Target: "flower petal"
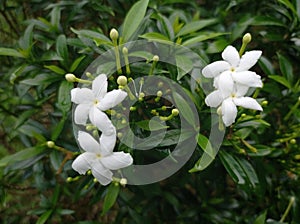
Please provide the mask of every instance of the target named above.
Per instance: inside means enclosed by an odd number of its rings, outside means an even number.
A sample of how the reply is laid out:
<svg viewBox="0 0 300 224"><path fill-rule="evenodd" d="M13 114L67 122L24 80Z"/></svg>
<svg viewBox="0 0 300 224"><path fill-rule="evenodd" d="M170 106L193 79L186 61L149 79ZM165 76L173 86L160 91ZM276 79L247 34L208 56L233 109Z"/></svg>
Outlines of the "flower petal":
<svg viewBox="0 0 300 224"><path fill-rule="evenodd" d="M250 87L242 84L237 84L235 85L236 91L236 92L235 96L237 97L241 97L245 95L246 95L247 91L248 93L249 88Z"/></svg>
<svg viewBox="0 0 300 224"><path fill-rule="evenodd" d="M100 158L101 163L107 168L113 170L117 170L128 166L132 164L133 162L133 160L130 154L129 153L119 152L115 152L109 156Z"/></svg>
<svg viewBox="0 0 300 224"><path fill-rule="evenodd" d="M95 153L97 154L98 152L100 155L100 144L89 134L87 132L79 131L78 134L78 139L77 137L80 147L81 145L82 149L86 151L86 152Z"/></svg>
<svg viewBox="0 0 300 224"><path fill-rule="evenodd" d="M226 98L230 96L234 91L234 82L232 77L231 72L227 71L225 72L224 72L218 77L218 81L217 85L220 91L223 98Z"/></svg>
<svg viewBox="0 0 300 224"><path fill-rule="evenodd" d="M96 158L95 154L93 153L85 152L76 157L72 164L72 168L80 174L85 174L90 168L91 170L91 165Z"/></svg>
<svg viewBox="0 0 300 224"><path fill-rule="evenodd" d="M105 113L98 109L94 106L91 107L89 114L89 118L92 124L96 126L102 133L103 134L108 135L112 135L114 132L115 134L115 129L111 121Z"/></svg>
<svg viewBox="0 0 300 224"><path fill-rule="evenodd" d="M240 57L238 51L232 46L230 45L226 47L222 53L222 58L229 63L230 63L231 66L235 68L236 67L239 65L240 61Z"/></svg>
<svg viewBox="0 0 300 224"><path fill-rule="evenodd" d="M107 80L107 76L104 74L100 74L94 79L92 85L92 89L94 96L98 99L100 99L104 97L107 92L107 84L108 86Z"/></svg>
<svg viewBox="0 0 300 224"><path fill-rule="evenodd" d="M114 133L110 135L103 134L101 135L99 140L100 144L101 155L104 156L110 155L113 151L116 141L116 131L114 128Z"/></svg>
<svg viewBox="0 0 300 224"><path fill-rule="evenodd" d="M117 105L124 100L127 95L127 93L121 90L113 90L109 92L104 96L104 97L97 105L97 106L100 110L105 111Z"/></svg>
<svg viewBox="0 0 300 224"><path fill-rule="evenodd" d="M211 78L215 77L219 75L223 72L230 69L230 67L231 67L229 63L225 61L217 61L208 65L203 68L202 73L204 77Z"/></svg>
<svg viewBox="0 0 300 224"><path fill-rule="evenodd" d="M262 55L262 51L256 50L252 50L254 51L249 51L247 52L241 57L239 65L236 71L246 71L248 70L256 64L258 60L261 56Z"/></svg>
<svg viewBox="0 0 300 224"><path fill-rule="evenodd" d="M71 90L71 101L77 104L81 104L90 103L95 99L94 95L91 89L85 88L75 88Z"/></svg>
<svg viewBox="0 0 300 224"><path fill-rule="evenodd" d="M234 124L235 119L237 115L237 110L236 106L232 100L232 98L227 98L229 99L224 100L221 107L222 115L222 119L225 125L226 126L230 126L233 122Z"/></svg>
<svg viewBox="0 0 300 224"><path fill-rule="evenodd" d="M100 183L101 185L105 185L109 184L112 180L113 173L108 169L104 167L100 161L98 159L97 161L93 163L91 168L92 174Z"/></svg>
<svg viewBox="0 0 300 224"><path fill-rule="evenodd" d="M210 106L211 107L217 107L221 104L223 99L220 91L218 90L216 90L210 93L210 94L206 96L205 101L206 105Z"/></svg>
<svg viewBox="0 0 300 224"><path fill-rule="evenodd" d="M85 125L87 121L90 108L91 108L91 105L89 104L80 104L76 106L74 113L74 121L76 124Z"/></svg>
<svg viewBox="0 0 300 224"><path fill-rule="evenodd" d="M262 84L261 77L254 72L248 71L245 71L241 72L233 72L232 74L233 80L244 85L246 85L250 87L262 87Z"/></svg>
<svg viewBox="0 0 300 224"><path fill-rule="evenodd" d="M235 98L233 99L234 103L238 106L241 106L245 108L250 109L262 111L263 110L260 104L254 99L250 97L238 97L240 98Z"/></svg>

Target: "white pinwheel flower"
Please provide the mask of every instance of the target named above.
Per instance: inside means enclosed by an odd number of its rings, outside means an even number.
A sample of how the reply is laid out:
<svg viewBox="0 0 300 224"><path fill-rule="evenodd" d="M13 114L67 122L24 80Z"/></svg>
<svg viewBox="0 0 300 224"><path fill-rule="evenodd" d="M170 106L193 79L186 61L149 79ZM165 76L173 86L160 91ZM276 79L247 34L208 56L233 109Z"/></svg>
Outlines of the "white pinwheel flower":
<svg viewBox="0 0 300 224"><path fill-rule="evenodd" d="M259 103L254 99L250 97L244 96L247 92L249 88L248 86L233 84L232 82L232 85L227 86L223 90L223 91L219 89L214 91L208 95L205 99L205 102L208 106L213 107L219 107L220 111L222 115L222 119L225 125L226 126L230 126L235 121L237 114L237 106L240 106L249 109L257 110L261 111L263 110Z"/></svg>
<svg viewBox="0 0 300 224"><path fill-rule="evenodd" d="M227 84L222 82L225 80L230 81L230 79L237 83L251 87L262 87L261 77L254 72L248 71L251 67L255 65L262 53L262 52L258 50L248 51L241 57L236 49L232 46L227 46L222 53L223 60L214 62L204 67L202 71L203 76L209 78L214 78L214 88L223 88L221 87Z"/></svg>
<svg viewBox="0 0 300 224"><path fill-rule="evenodd" d="M78 124L85 125L88 119L104 134L112 134L113 125L108 117L103 111L110 109L118 104L124 100L127 95L127 93L119 89L107 92L107 88L108 84L107 81L107 77L105 74L101 74L95 78L92 83L92 89L86 88L75 88L71 90L71 101L78 104L75 109L74 116L75 123Z"/></svg>
<svg viewBox="0 0 300 224"><path fill-rule="evenodd" d="M78 140L79 144L85 152L81 154L74 160L72 164L72 168L76 171L81 174L85 174L90 169L92 174L102 185L107 185L112 181L113 173L111 170L118 170L125 167L129 166L133 163L133 159L129 153L119 152L113 152L116 140L116 134L108 135L101 134L98 142L89 134L83 131L79 131L78 136Z"/></svg>

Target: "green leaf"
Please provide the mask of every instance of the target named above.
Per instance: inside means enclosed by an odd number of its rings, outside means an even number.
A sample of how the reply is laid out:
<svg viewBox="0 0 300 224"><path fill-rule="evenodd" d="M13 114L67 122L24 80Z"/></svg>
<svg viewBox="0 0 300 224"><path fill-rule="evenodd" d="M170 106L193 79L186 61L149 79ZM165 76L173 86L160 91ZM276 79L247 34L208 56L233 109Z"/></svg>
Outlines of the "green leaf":
<svg viewBox="0 0 300 224"><path fill-rule="evenodd" d="M241 175L244 173L243 170L240 165L232 155L223 150L220 150L219 153L220 158L222 163L229 174L236 183L241 184L245 184L246 182L245 178L244 180L244 175Z"/></svg>
<svg viewBox="0 0 300 224"><path fill-rule="evenodd" d="M103 207L101 215L104 215L115 203L119 193L120 189L120 185L118 184L113 183L108 187L106 195L104 199Z"/></svg>
<svg viewBox="0 0 300 224"><path fill-rule="evenodd" d="M61 11L62 8L58 6L56 7L54 7L51 12L50 14L51 18L51 24L54 29L54 31L59 32L60 27Z"/></svg>
<svg viewBox="0 0 300 224"><path fill-rule="evenodd" d="M274 74L275 72L275 70L272 64L266 57L262 56L261 57L258 62L259 64L259 65L265 74L270 75Z"/></svg>
<svg viewBox="0 0 300 224"><path fill-rule="evenodd" d="M8 166L8 165L13 163L19 161L25 160L43 153L45 152L45 147L43 146L34 146L36 147L32 147L24 149L14 154L6 156L0 160L0 167Z"/></svg>
<svg viewBox="0 0 300 224"><path fill-rule="evenodd" d="M254 169L250 163L246 160L242 158L240 158L237 160L240 165L244 171L245 175L246 173L248 183L254 188L259 184L259 181L256 173Z"/></svg>
<svg viewBox="0 0 300 224"><path fill-rule="evenodd" d="M63 115L62 119L55 125L53 130L51 134L51 139L52 141L56 141L59 136L63 130L65 123L67 119L67 116L65 115Z"/></svg>
<svg viewBox="0 0 300 224"><path fill-rule="evenodd" d="M187 24L180 30L176 36L176 37L183 36L187 34L190 34L203 28L216 23L217 21L218 23L218 19L204 19L197 21L193 21Z"/></svg>
<svg viewBox="0 0 300 224"><path fill-rule="evenodd" d="M286 25L281 21L283 20L279 20L273 17L263 16L256 16L255 18L254 16L252 23L251 21L251 25L262 26L279 26L283 27Z"/></svg>
<svg viewBox="0 0 300 224"><path fill-rule="evenodd" d="M127 55L130 57L138 57L146 59L148 61L152 60L154 55L151 53L147 51L134 51L136 52L131 52Z"/></svg>
<svg viewBox="0 0 300 224"><path fill-rule="evenodd" d="M84 55L80 57L75 60L72 64L69 70L71 73L75 71L81 62L86 56Z"/></svg>
<svg viewBox="0 0 300 224"><path fill-rule="evenodd" d="M213 148L210 142L209 143L209 139L205 136L199 133L197 142L199 146L200 146L202 150L213 158L216 156L215 150Z"/></svg>
<svg viewBox="0 0 300 224"><path fill-rule="evenodd" d="M37 224L44 224L50 217L53 212L52 208L51 210L48 210L40 216L36 223Z"/></svg>
<svg viewBox="0 0 300 224"><path fill-rule="evenodd" d="M212 39L223 35L227 35L230 33L221 32L217 33L219 32L216 32L212 33L200 34L193 38L187 39L189 40L184 41L182 45L185 46L186 46L197 43L202 42L202 41Z"/></svg>
<svg viewBox="0 0 300 224"><path fill-rule="evenodd" d="M150 120L144 120L134 123L138 126L145 130L150 131L158 131L156 130L166 129L170 127L168 126L166 126L164 122L160 121L159 119L155 120L156 119L152 119Z"/></svg>
<svg viewBox="0 0 300 224"><path fill-rule="evenodd" d="M35 77L36 78L22 80L20 83L32 86L45 85L49 85L61 79L61 77L56 75L45 73L47 74L40 74Z"/></svg>
<svg viewBox="0 0 300 224"><path fill-rule="evenodd" d="M278 58L279 60L279 64L281 72L290 84L291 85L292 85L294 77L293 72L293 67L290 61L291 60L289 60L285 57L279 53L277 53Z"/></svg>
<svg viewBox="0 0 300 224"><path fill-rule="evenodd" d="M140 0L133 5L127 14L124 20L122 31L122 37L124 42L127 42L137 29L141 23L146 13L147 8L149 1L150 0Z"/></svg>
<svg viewBox="0 0 300 224"><path fill-rule="evenodd" d="M266 222L267 210L265 211L257 217L253 223L254 224L265 224Z"/></svg>
<svg viewBox="0 0 300 224"><path fill-rule="evenodd" d="M59 57L63 58L64 62L67 62L69 60L69 56L67 44L66 36L62 34L61 36L60 34L56 40L56 51ZM67 63L63 63L65 64Z"/></svg>
<svg viewBox="0 0 300 224"><path fill-rule="evenodd" d="M18 51L14 49L10 48L2 48L1 46L0 51L0 55L4 56L8 56L17 57L24 58L24 55L22 54Z"/></svg>
<svg viewBox="0 0 300 224"><path fill-rule="evenodd" d="M182 115L189 124L196 128L195 126L196 124L194 112L192 110L190 106L186 101L181 95L174 91L173 93L173 97L175 102L175 104L179 111L180 116Z"/></svg>
<svg viewBox="0 0 300 224"><path fill-rule="evenodd" d="M293 4L288 0L278 0L278 2L282 3L284 5L288 8L296 15L297 15L297 12Z"/></svg>
<svg viewBox="0 0 300 224"><path fill-rule="evenodd" d="M62 75L66 74L66 71L63 69L55 65L44 65L44 67L58 74Z"/></svg>
<svg viewBox="0 0 300 224"><path fill-rule="evenodd" d="M289 89L291 89L291 86L287 79L285 77L277 75L272 75L268 76L268 77L283 85Z"/></svg>
<svg viewBox="0 0 300 224"><path fill-rule="evenodd" d="M180 80L184 75L188 73L192 70L194 65L193 66L193 62L189 57L182 55L177 55L176 53L175 57L176 61L176 65L178 74L177 76L177 80Z"/></svg>
<svg viewBox="0 0 300 224"><path fill-rule="evenodd" d="M169 38L160 33L154 32L149 32L151 33L147 33L139 36L140 37L146 39L150 41L153 41L163 43L174 43L170 41Z"/></svg>
<svg viewBox="0 0 300 224"><path fill-rule="evenodd" d="M57 107L64 113L62 114L66 114L70 111L71 105L71 90L73 87L73 83L69 82L65 80L61 82L58 92L58 98Z"/></svg>
<svg viewBox="0 0 300 224"><path fill-rule="evenodd" d="M97 46L104 45L102 44L106 45L113 46L113 45L110 39L104 35L98 32L93 31L89 30L77 30L73 28L71 28L72 32L76 33L80 39L85 38L87 38L93 40Z"/></svg>

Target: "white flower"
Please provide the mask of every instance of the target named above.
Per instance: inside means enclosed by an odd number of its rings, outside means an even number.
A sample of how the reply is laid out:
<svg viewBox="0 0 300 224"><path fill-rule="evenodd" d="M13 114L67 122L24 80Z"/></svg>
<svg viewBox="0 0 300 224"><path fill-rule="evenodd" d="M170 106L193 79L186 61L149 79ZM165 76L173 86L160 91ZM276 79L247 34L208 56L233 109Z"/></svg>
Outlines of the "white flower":
<svg viewBox="0 0 300 224"><path fill-rule="evenodd" d="M107 93L107 77L105 74L101 74L95 78L92 84L92 89L86 88L75 88L71 90L71 101L78 104L75 110L74 115L74 119L76 124L85 125L88 118L102 133L107 134L111 134L113 130L113 126L107 115L103 112L115 106L121 102L127 95L127 93L121 90L113 90Z"/></svg>
<svg viewBox="0 0 300 224"><path fill-rule="evenodd" d="M78 140L79 144L85 152L81 154L76 158L72 164L72 168L81 174L85 174L89 170L91 170L93 176L103 185L109 184L112 180L113 172L110 170L117 170L128 166L133 163L133 159L129 153L119 152L112 152L116 141L116 134L108 135L102 134L98 142L89 134L83 131L79 131L78 136Z"/></svg>
<svg viewBox="0 0 300 224"><path fill-rule="evenodd" d="M262 111L262 108L258 102L254 99L250 97L246 97L244 96L247 92L249 88L248 86L233 84L233 82L231 86L227 86L222 90L226 90L224 91L220 90L216 90L211 93L205 98L205 102L208 106L213 107L218 107L221 109L222 119L225 125L226 126L230 126L235 121L237 114L237 110L236 106L239 106L250 109Z"/></svg>
<svg viewBox="0 0 300 224"><path fill-rule="evenodd" d="M254 72L248 71L251 67L255 65L262 53L261 51L255 50L247 52L240 58L238 51L232 46L227 46L222 53L223 60L214 62L204 67L202 71L203 76L209 78L214 78L214 87L220 89L225 85L226 87L226 82L231 82L233 81L237 83L251 87L262 87L261 77Z"/></svg>

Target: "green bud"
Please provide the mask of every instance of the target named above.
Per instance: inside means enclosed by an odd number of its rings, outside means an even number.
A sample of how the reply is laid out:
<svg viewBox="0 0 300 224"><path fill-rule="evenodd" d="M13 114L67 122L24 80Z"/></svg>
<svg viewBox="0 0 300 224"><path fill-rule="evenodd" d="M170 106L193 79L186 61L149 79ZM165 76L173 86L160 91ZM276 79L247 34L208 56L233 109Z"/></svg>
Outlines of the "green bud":
<svg viewBox="0 0 300 224"><path fill-rule="evenodd" d="M172 109L172 115L174 116L178 116L179 112L179 110L175 108L176 109Z"/></svg>
<svg viewBox="0 0 300 224"><path fill-rule="evenodd" d="M110 35L111 40L115 41L116 40L118 39L119 35L118 31L117 30L113 28L112 30L111 28Z"/></svg>
<svg viewBox="0 0 300 224"><path fill-rule="evenodd" d="M246 33L243 37L243 38L242 42L243 40L243 44L249 44L247 43L251 42L251 40L252 38L250 33Z"/></svg>
<svg viewBox="0 0 300 224"><path fill-rule="evenodd" d="M65 79L69 82L76 82L77 80L76 76L73 74L69 73L65 75Z"/></svg>
<svg viewBox="0 0 300 224"><path fill-rule="evenodd" d="M47 147L52 148L56 147L55 146L55 143L52 141L47 141Z"/></svg>
<svg viewBox="0 0 300 224"><path fill-rule="evenodd" d="M290 142L292 144L296 144L297 143L296 139L291 139Z"/></svg>
<svg viewBox="0 0 300 224"><path fill-rule="evenodd" d="M153 61L155 62L159 61L159 56L155 55L153 57Z"/></svg>
<svg viewBox="0 0 300 224"><path fill-rule="evenodd" d="M127 179L125 178L121 178L120 181L120 185L124 187L125 187L125 186L127 183Z"/></svg>
<svg viewBox="0 0 300 224"><path fill-rule="evenodd" d="M122 75L123 76L119 76L117 80L117 82L120 86L124 86L127 85L127 77Z"/></svg>
<svg viewBox="0 0 300 224"><path fill-rule="evenodd" d="M157 95L156 93L157 97L161 97L163 95L162 91L157 91Z"/></svg>
<svg viewBox="0 0 300 224"><path fill-rule="evenodd" d="M127 55L128 53L128 49L125 47L123 47L122 51L124 55Z"/></svg>

